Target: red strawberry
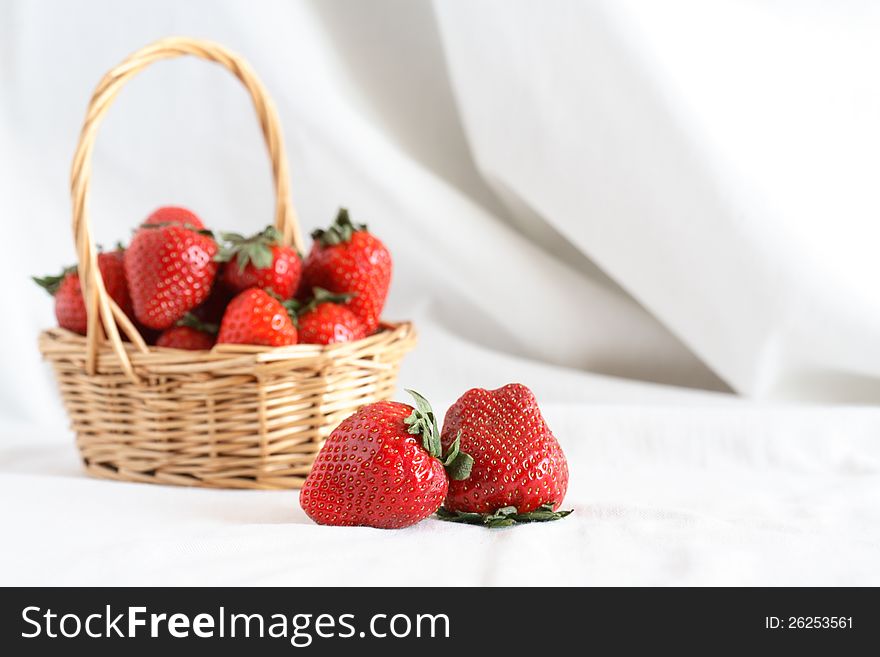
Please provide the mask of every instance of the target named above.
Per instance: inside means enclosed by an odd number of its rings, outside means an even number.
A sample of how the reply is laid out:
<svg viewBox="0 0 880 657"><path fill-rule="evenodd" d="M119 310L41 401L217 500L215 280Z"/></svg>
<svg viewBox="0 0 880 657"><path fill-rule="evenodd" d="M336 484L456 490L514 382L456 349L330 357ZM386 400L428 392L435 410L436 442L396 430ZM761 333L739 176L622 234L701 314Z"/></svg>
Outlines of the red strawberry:
<svg viewBox="0 0 880 657"><path fill-rule="evenodd" d="M208 350L214 345L217 332L217 326L201 322L194 314L189 313L174 326L165 330L159 336L155 343L157 346L187 350Z"/></svg>
<svg viewBox="0 0 880 657"><path fill-rule="evenodd" d="M321 288L315 288L313 300L297 311L297 318L299 337L299 343L320 344L332 344L348 342L361 339L366 337L366 330L362 322L346 306L341 305L350 299L350 295L335 295Z"/></svg>
<svg viewBox="0 0 880 657"><path fill-rule="evenodd" d="M365 225L355 225L351 223L347 210L341 209L335 221L328 230L317 230L312 235L315 241L304 266L304 276L306 288L321 287L331 292L354 295L347 307L363 322L368 335L376 331L389 288L392 272L392 260L389 252L382 242L370 233Z"/></svg>
<svg viewBox="0 0 880 657"><path fill-rule="evenodd" d="M174 326L162 332L156 341L156 346L186 350L209 350L215 344L215 339L213 335L188 326Z"/></svg>
<svg viewBox="0 0 880 657"><path fill-rule="evenodd" d="M177 224L183 226L187 226L196 230L204 229L203 223L197 215L185 208L173 206L165 206L157 209L144 221L144 225L154 225Z"/></svg>
<svg viewBox="0 0 880 657"><path fill-rule="evenodd" d="M120 245L113 251L98 254L97 258L98 264L106 290L110 296L129 317L133 316L132 302L130 297L124 265L125 248Z"/></svg>
<svg viewBox="0 0 880 657"><path fill-rule="evenodd" d="M238 292L253 287L257 287L270 290L285 300L294 296L300 282L302 265L299 255L293 247L281 245L281 235L275 227L269 226L261 232L248 238L235 233L224 233L221 237L229 244L220 250L215 259L223 263L222 280L231 291Z"/></svg>
<svg viewBox="0 0 880 657"><path fill-rule="evenodd" d="M384 401L366 405L345 420L332 432L318 455L300 494L300 505L309 517L319 524L343 526L370 526L380 528L400 528L413 525L436 511L445 497L448 487L447 466L451 476L467 476L468 457L460 452L456 444L444 462L440 461L440 445L435 416L428 402L416 392L408 391L415 397L417 408L398 402Z"/></svg>
<svg viewBox="0 0 880 657"><path fill-rule="evenodd" d="M240 293L230 302L222 319L217 343L225 343L276 346L297 344L297 330L284 305L264 290L253 288Z"/></svg>
<svg viewBox="0 0 880 657"><path fill-rule="evenodd" d="M208 299L219 265L213 259L217 251L217 245L210 236L177 224L144 226L137 231L125 253L125 268L136 317L140 323L150 328L163 329L171 327L188 312Z"/></svg>
<svg viewBox="0 0 880 657"><path fill-rule="evenodd" d="M59 326L83 335L87 333L87 314L76 267L68 267L60 275L32 279L55 297L55 313ZM123 264L123 250L98 254L97 261L105 287L109 295L127 315L132 316L132 309Z"/></svg>
<svg viewBox="0 0 880 657"><path fill-rule="evenodd" d="M460 439L460 448L473 455L475 460L471 475L467 480L452 482L440 516L445 519L494 526L502 526L520 522L551 520L568 515L569 511L557 512L567 490L569 473L566 460L560 446L545 422L532 392L522 384L510 384L495 390L473 389L468 391L448 410L443 424L442 443L447 446Z"/></svg>

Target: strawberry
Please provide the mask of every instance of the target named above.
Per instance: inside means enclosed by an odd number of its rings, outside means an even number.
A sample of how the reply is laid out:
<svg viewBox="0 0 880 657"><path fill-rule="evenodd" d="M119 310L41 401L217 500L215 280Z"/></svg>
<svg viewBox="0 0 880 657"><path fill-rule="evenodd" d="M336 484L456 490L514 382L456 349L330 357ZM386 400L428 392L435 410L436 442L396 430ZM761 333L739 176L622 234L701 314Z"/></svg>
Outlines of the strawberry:
<svg viewBox="0 0 880 657"><path fill-rule="evenodd" d="M84 336L87 331L87 317L85 304L76 267L67 267L59 276L35 277L33 280L55 297L55 313L59 326ZM98 254L97 260L104 284L109 295L127 315L132 316L132 308L123 263L123 251L119 250L111 252Z"/></svg>
<svg viewBox="0 0 880 657"><path fill-rule="evenodd" d="M319 524L342 526L368 526L380 528L400 528L412 525L436 512L446 495L450 476L466 477L471 460L453 444L444 460L440 460L441 450L436 420L429 403L418 393L409 390L416 402L416 408L399 402L383 401L367 405L343 421L330 435L318 455L300 493L300 505L308 516Z"/></svg>
<svg viewBox="0 0 880 657"><path fill-rule="evenodd" d="M247 238L235 233L223 233L222 237L228 244L222 248L214 259L223 263L222 280L231 291L238 292L253 287L257 287L271 290L282 299L290 299L296 291L300 282L302 266L301 260L295 248L281 244L281 235L274 226L269 226L261 232Z"/></svg>
<svg viewBox="0 0 880 657"><path fill-rule="evenodd" d="M222 319L217 343L225 343L276 346L297 344L297 330L285 306L277 299L262 289L252 288L239 293L229 304Z"/></svg>
<svg viewBox="0 0 880 657"><path fill-rule="evenodd" d="M319 344L332 344L348 342L361 339L366 336L366 330L362 322L346 306L341 305L350 299L350 295L335 295L321 288L315 288L312 300L307 304L298 309L297 320L300 343Z"/></svg>
<svg viewBox="0 0 880 657"><path fill-rule="evenodd" d="M142 223L145 225L157 225L176 224L189 227L195 230L200 230L204 229L204 224L197 215L185 208L173 206L165 206L157 209Z"/></svg>
<svg viewBox="0 0 880 657"><path fill-rule="evenodd" d="M175 326L165 330L159 336L155 343L157 346L187 350L209 350L214 344L218 330L217 326L203 323L193 313L187 313Z"/></svg>
<svg viewBox="0 0 880 657"><path fill-rule="evenodd" d="M461 449L471 453L475 459L471 475L466 481L455 481L451 483L440 517L444 519L493 526L503 526L521 522L552 520L568 515L570 511L557 511L566 493L568 482L568 466L561 448L543 418L533 393L522 384L510 384L495 390L471 389L446 411L441 440L444 446L459 441Z"/></svg>
<svg viewBox="0 0 880 657"><path fill-rule="evenodd" d="M376 331L389 288L392 272L392 260L389 252L382 242L366 230L366 225L353 225L346 209L340 209L338 216L329 229L312 232L314 243L304 265L305 289L320 287L335 293L350 294L354 296L347 304L349 308L363 323L368 335Z"/></svg>
<svg viewBox="0 0 880 657"><path fill-rule="evenodd" d="M137 320L146 327L162 330L171 327L188 312L208 299L219 266L213 260L218 248L212 237L176 223L145 225L137 231L125 253L125 269Z"/></svg>

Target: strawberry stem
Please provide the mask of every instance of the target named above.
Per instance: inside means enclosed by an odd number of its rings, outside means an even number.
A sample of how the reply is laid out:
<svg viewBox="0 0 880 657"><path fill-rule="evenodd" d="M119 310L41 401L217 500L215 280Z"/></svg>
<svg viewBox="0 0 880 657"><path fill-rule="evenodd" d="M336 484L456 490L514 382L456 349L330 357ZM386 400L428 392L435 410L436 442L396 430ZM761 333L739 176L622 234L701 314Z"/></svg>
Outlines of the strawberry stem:
<svg viewBox="0 0 880 657"><path fill-rule="evenodd" d="M490 528L504 527L534 522L545 522L559 520L571 514L574 510L553 511L553 504L543 504L535 510L527 513L518 513L516 506L503 507L490 514L458 511L450 511L441 507L436 514L438 519L451 522L479 525Z"/></svg>

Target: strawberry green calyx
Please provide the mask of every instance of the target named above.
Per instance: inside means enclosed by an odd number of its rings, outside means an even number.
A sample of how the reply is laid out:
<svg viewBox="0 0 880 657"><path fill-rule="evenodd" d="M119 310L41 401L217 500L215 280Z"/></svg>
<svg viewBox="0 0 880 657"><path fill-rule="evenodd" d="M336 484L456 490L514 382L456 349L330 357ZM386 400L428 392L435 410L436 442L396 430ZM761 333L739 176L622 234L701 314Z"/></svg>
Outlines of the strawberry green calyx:
<svg viewBox="0 0 880 657"><path fill-rule="evenodd" d="M414 399L416 406L410 416L405 419L410 434L418 434L422 436L424 449L433 457L441 459L442 449L440 438L440 433L435 415L429 402L419 393L410 389L405 389Z"/></svg>
<svg viewBox="0 0 880 657"><path fill-rule="evenodd" d="M202 322L198 317L193 314L188 312L175 324L178 326L185 326L215 336L219 333L219 326L215 324L211 323Z"/></svg>
<svg viewBox="0 0 880 657"><path fill-rule="evenodd" d="M35 283L47 291L53 298L65 277L77 270L76 266L71 266L63 269L60 275L55 276L31 277Z"/></svg>
<svg viewBox="0 0 880 657"><path fill-rule="evenodd" d="M341 304L345 303L355 296L354 294L339 294L333 293L316 286L313 290L313 296L309 301L305 302L293 298L284 300L273 291L269 289L264 289L268 294L279 301L286 311L295 326L299 327L299 317L314 309L321 303L327 302Z"/></svg>
<svg viewBox="0 0 880 657"><path fill-rule="evenodd" d="M458 481L467 479L470 475L475 460L468 454L460 450L461 431L456 438L451 445L447 453L442 462L450 478Z"/></svg>
<svg viewBox="0 0 880 657"><path fill-rule="evenodd" d="M303 302L293 299L282 302L290 314L296 318L312 310L322 303L333 303L342 305L346 303L357 295L354 293L334 293L320 287L313 287L312 297L308 302Z"/></svg>
<svg viewBox="0 0 880 657"><path fill-rule="evenodd" d="M480 525L490 528L504 527L533 522L547 522L561 519L571 514L573 510L554 511L552 504L543 504L536 510L526 513L518 513L517 508L513 506L503 507L490 514L486 514L457 511L453 512L441 507L437 512L438 519L453 522L468 524Z"/></svg>
<svg viewBox="0 0 880 657"><path fill-rule="evenodd" d="M456 480L463 480L469 477L473 466L474 460L470 455L460 450L460 433L456 438L444 457L442 453L442 447L436 417L430 404L421 394L412 390L405 390L414 398L416 406L410 416L405 419L410 434L421 434L423 447L430 455L442 462L450 478Z"/></svg>
<svg viewBox="0 0 880 657"><path fill-rule="evenodd" d="M249 237L245 237L237 233L220 233L221 238L225 243L219 250L214 259L218 262L228 262L235 259L240 271L244 271L248 264L252 264L257 269L265 269L271 267L273 263L272 247L281 244L281 234L275 227L270 225L260 232Z"/></svg>
<svg viewBox="0 0 880 657"><path fill-rule="evenodd" d="M324 246L329 246L336 245L350 241L354 233L360 231L367 231L367 224L352 224L347 208L340 208L336 218L328 229L318 229L312 232L311 236Z"/></svg>
<svg viewBox="0 0 880 657"><path fill-rule="evenodd" d="M319 303L328 302L342 304L346 303L356 296L356 293L334 293L320 287L313 287L313 300L316 304Z"/></svg>

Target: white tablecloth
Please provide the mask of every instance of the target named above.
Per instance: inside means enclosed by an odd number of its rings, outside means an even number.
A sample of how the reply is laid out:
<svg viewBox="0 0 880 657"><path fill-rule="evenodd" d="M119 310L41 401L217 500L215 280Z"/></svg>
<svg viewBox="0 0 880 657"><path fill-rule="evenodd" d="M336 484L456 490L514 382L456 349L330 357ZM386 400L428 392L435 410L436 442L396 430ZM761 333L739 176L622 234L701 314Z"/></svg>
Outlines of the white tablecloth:
<svg viewBox="0 0 880 657"><path fill-rule="evenodd" d="M3 426L5 446L0 452L0 521L5 529L0 548L0 584L100 584L361 585L600 584L731 585L880 584L880 409L759 405L720 395L690 393L581 374L479 351L422 318L422 345L406 364L404 378L431 396L439 410L452 401L450 383L433 375L452 352L459 355L445 370L464 371L490 385L520 377L534 384L547 419L566 451L572 475L566 505L576 512L562 521L495 530L428 520L404 531L323 527L313 524L298 507L296 492L217 491L110 482L88 478L80 468L70 437Z"/></svg>
<svg viewBox="0 0 880 657"><path fill-rule="evenodd" d="M0 335L0 584L634 583L649 584L878 584L880 555L880 298L879 292L880 77L877 3L848 0L834 3L634 0L318 1L29 0L0 3L0 220L6 245L0 263L4 315ZM50 302L26 277L52 272L75 258L69 232L68 170L89 95L100 77L132 50L169 33L212 38L245 55L268 87L284 128L295 202L305 231L327 224L341 204L380 235L394 253L395 275L386 315L416 320L422 342L405 363L400 382L429 396L440 413L467 388L519 381L534 389L571 462L570 519L493 532L430 520L400 532L315 527L299 510L295 493L225 492L108 483L83 476L52 381L36 350L36 333L54 322ZM111 245L157 205L190 205L213 227L252 233L272 218L269 165L247 96L230 75L201 61L179 61L153 66L121 91L98 134L90 205L97 242ZM442 575L424 564L454 562L457 567Z"/></svg>

